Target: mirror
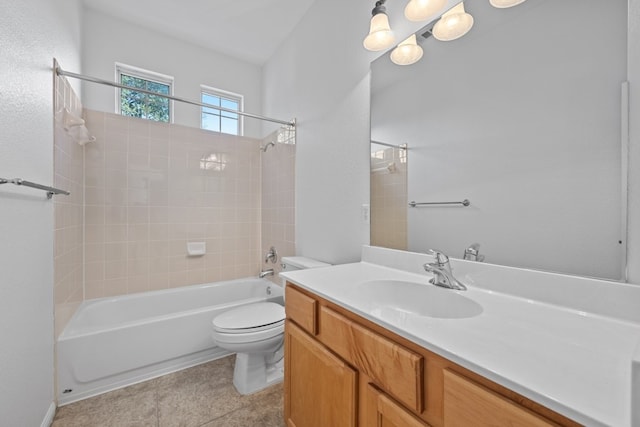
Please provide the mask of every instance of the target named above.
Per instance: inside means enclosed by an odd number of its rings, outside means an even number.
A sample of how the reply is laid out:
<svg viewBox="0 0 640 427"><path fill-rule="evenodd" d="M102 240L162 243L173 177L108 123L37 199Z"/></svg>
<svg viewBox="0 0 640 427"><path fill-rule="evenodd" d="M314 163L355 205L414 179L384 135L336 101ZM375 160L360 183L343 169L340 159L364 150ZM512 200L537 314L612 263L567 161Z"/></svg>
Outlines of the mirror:
<svg viewBox="0 0 640 427"><path fill-rule="evenodd" d="M417 64L402 67L392 63L386 53L371 65L371 140L393 145L407 144L408 150L372 143L371 200L371 245L423 252L432 247L461 259L466 247L479 242L481 255L490 263L617 280L624 279L626 243L626 167L622 169L625 103L622 95L626 74L627 42L627 1L619 0L601 2L530 0L510 9L496 9L485 0L464 4L476 23L469 33L456 41L444 42L417 35L425 54ZM412 208L406 203L460 202L468 198L470 206L455 204L420 205Z"/></svg>

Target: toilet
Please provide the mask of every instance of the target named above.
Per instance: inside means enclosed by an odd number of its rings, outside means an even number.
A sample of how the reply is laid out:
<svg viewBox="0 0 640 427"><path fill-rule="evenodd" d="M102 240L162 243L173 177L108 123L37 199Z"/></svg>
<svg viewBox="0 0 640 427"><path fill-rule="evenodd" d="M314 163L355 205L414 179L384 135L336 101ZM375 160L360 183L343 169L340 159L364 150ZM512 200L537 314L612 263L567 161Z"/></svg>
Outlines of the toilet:
<svg viewBox="0 0 640 427"><path fill-rule="evenodd" d="M283 306L272 302L262 302L242 306L229 310L215 317L212 322L213 328L212 336L214 341L219 347L236 353L236 359L233 378L234 385L240 394L244 395L253 393L283 380L284 356L284 329L285 311ZM302 257L283 257L281 261L283 271L288 271L329 266L329 264Z"/></svg>

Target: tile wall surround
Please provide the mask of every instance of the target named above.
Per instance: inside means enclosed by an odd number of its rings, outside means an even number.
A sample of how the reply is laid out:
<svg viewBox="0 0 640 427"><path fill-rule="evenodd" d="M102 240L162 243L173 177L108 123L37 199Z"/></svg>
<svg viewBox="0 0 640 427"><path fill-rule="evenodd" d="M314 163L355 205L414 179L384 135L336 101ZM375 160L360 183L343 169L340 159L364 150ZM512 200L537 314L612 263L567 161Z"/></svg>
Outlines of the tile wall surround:
<svg viewBox="0 0 640 427"><path fill-rule="evenodd" d="M89 299L233 279L257 275L260 269L260 140L222 134L176 125L171 125L85 109L87 126L98 140L85 146L85 298ZM186 245L188 241L206 242L206 256L187 257Z"/></svg>
<svg viewBox="0 0 640 427"><path fill-rule="evenodd" d="M83 219L84 193L83 188L83 148L64 130L61 113L65 108L78 117L82 116L82 104L66 78L62 76L56 76L54 80L54 113L54 145L53 149L54 161L54 186L72 192L69 196L60 195L53 198L54 210L54 287L55 325L56 337L60 333L83 299Z"/></svg>
<svg viewBox="0 0 640 427"><path fill-rule="evenodd" d="M82 147L70 138L60 124L56 124L55 147L55 186L71 189L72 197L55 197L55 259L56 337L60 333L82 300L254 276L263 268L281 269L280 264L263 264L264 256L271 246L275 246L280 257L295 255L295 209L294 205L295 131L281 129L261 140L215 133L182 126L164 124L85 109L63 76L56 80L56 111L64 107L85 119L87 127L97 140ZM188 257L186 248L187 242L206 242L207 254L200 257ZM259 151L260 144L270 141L278 142L266 152Z"/></svg>
<svg viewBox="0 0 640 427"><path fill-rule="evenodd" d="M273 268L276 274L268 277L276 283L280 283L277 273L281 272L281 257L286 256L295 256L295 250L295 131L283 128L274 132L262 140L263 145L271 141L276 142L275 146L269 147L266 152L261 152L262 185L261 194L261 239L262 243L261 260L263 270ZM275 264L270 263L264 263L264 258L272 245L276 248L279 258Z"/></svg>
<svg viewBox="0 0 640 427"><path fill-rule="evenodd" d="M378 246L395 249L407 250L407 211L408 207L407 192L407 150L395 148L388 148L371 154L371 198L370 202L371 228L370 242L372 246ZM395 170L391 172L386 169L392 162L395 166Z"/></svg>

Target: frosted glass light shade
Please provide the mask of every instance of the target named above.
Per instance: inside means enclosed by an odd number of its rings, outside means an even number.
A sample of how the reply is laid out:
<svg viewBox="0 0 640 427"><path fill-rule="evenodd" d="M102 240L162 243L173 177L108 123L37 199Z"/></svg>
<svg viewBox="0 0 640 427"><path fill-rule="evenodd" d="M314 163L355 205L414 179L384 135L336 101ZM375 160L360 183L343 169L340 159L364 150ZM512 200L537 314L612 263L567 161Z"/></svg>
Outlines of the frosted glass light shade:
<svg viewBox="0 0 640 427"><path fill-rule="evenodd" d="M410 21L424 21L439 12L446 4L446 0L410 0L406 6L404 12L405 17Z"/></svg>
<svg viewBox="0 0 640 427"><path fill-rule="evenodd" d="M441 18L435 25L432 32L433 36L438 40L443 41L451 41L459 38L463 36L472 28L474 21L473 17L464 11L464 4L461 2L456 6L444 14L443 14Z"/></svg>
<svg viewBox="0 0 640 427"><path fill-rule="evenodd" d="M490 0L490 4L495 7L498 8L509 8L518 5L522 3L527 0Z"/></svg>
<svg viewBox="0 0 640 427"><path fill-rule="evenodd" d="M420 60L423 55L423 50L417 43L415 33L399 44L391 53L390 57L393 62L398 65L410 65L415 63Z"/></svg>
<svg viewBox="0 0 640 427"><path fill-rule="evenodd" d="M390 48L395 42L395 38L393 33L390 28L388 17L385 13L378 13L371 18L370 31L364 40L363 44L366 49L372 51L378 51Z"/></svg>

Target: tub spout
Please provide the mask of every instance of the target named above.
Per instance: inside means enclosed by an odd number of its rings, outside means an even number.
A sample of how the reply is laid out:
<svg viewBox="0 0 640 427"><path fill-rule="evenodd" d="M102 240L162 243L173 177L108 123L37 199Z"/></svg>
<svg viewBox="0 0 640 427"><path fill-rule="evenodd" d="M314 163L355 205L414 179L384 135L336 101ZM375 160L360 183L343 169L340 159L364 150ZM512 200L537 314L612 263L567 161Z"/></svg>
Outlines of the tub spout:
<svg viewBox="0 0 640 427"><path fill-rule="evenodd" d="M263 278L267 276L272 276L274 275L274 271L273 269L269 269L267 270L261 271L259 275L259 278Z"/></svg>

